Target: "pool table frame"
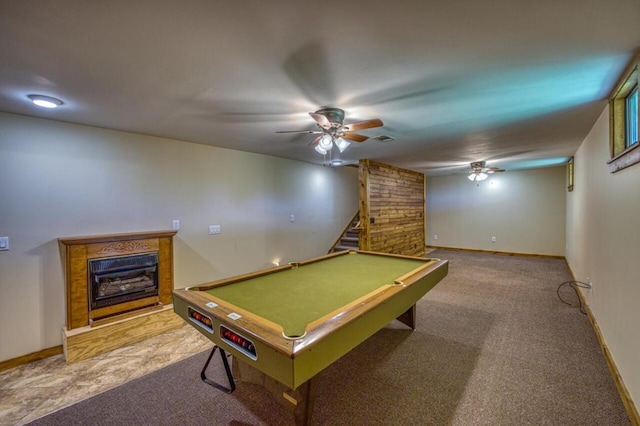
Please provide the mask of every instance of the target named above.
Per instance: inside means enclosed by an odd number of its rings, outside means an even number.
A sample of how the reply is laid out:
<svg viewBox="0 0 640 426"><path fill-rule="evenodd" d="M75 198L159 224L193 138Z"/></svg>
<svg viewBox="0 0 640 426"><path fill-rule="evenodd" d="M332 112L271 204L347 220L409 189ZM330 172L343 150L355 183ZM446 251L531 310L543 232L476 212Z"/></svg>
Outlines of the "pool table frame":
<svg viewBox="0 0 640 426"><path fill-rule="evenodd" d="M218 346L233 355L234 373L239 372L235 364L237 360L256 369L292 390L296 389L375 333L397 318L414 329L415 319L415 303L448 274L448 262L440 260L352 250L327 255L304 261L182 289L173 290L175 312ZM283 335L281 326L209 294L204 291L217 286L230 284L330 259L337 256L347 256L358 253L391 258L395 257L419 260L424 264L397 278L392 285L385 285L308 324L304 336L296 339L287 338ZM256 348L257 360L253 360L220 337L220 325L230 329L251 340ZM207 315L213 321L212 332L189 318L189 307ZM226 316L236 312L242 316L234 321ZM218 306L211 308L206 305L212 301Z"/></svg>

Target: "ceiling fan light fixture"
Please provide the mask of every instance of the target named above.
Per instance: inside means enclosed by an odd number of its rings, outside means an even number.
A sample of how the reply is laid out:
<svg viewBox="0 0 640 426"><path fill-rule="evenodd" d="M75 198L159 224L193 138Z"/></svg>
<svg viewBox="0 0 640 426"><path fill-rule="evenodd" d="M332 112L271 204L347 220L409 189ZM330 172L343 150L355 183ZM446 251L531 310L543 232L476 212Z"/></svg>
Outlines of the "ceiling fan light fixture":
<svg viewBox="0 0 640 426"><path fill-rule="evenodd" d="M309 145L314 147L315 150L322 155L331 154L334 144L339 149L340 153L344 152L352 142L365 142L370 137L359 133L354 132L379 127L384 125L382 121L377 118L360 121L348 124L344 124L344 110L332 107L326 107L307 114L314 120L317 126L315 130L276 131L276 133L298 133L320 135L313 139Z"/></svg>
<svg viewBox="0 0 640 426"><path fill-rule="evenodd" d="M472 172L467 176L470 181L475 181L477 182L485 180L489 177L488 176L487 174L481 171L476 171Z"/></svg>
<svg viewBox="0 0 640 426"><path fill-rule="evenodd" d="M345 151L350 144L350 143L345 140L341 137L339 137L335 142L335 143L338 148L340 152L341 153Z"/></svg>
<svg viewBox="0 0 640 426"><path fill-rule="evenodd" d="M468 179L472 181L479 182L485 180L489 177L489 174L493 174L499 172L503 172L506 170L496 167L485 167L486 163L483 161L478 162L471 162L471 169L468 175Z"/></svg>
<svg viewBox="0 0 640 426"><path fill-rule="evenodd" d="M333 139L330 135L326 134L321 137L321 138L317 146L321 148L325 151L327 151L331 149L333 145Z"/></svg>
<svg viewBox="0 0 640 426"><path fill-rule="evenodd" d="M327 154L327 150L323 149L320 145L321 144L316 144L315 148L314 146L315 151L322 155L323 155Z"/></svg>

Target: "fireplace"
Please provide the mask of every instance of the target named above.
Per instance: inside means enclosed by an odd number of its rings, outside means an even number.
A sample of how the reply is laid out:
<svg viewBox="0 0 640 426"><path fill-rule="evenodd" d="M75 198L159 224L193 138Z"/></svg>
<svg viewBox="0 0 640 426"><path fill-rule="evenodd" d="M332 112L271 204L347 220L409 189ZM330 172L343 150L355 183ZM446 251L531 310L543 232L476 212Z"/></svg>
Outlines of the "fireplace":
<svg viewBox="0 0 640 426"><path fill-rule="evenodd" d="M92 310L158 295L158 252L154 253L93 259L89 259L89 290L90 306Z"/></svg>
<svg viewBox="0 0 640 426"><path fill-rule="evenodd" d="M148 232L59 238L64 248L66 261L67 303L67 330L88 326L94 327L125 318L135 311L141 313L145 310L159 309L172 304L173 276L173 259L172 238L177 231L156 231Z"/></svg>
<svg viewBox="0 0 640 426"><path fill-rule="evenodd" d="M63 331L63 345L66 362L71 363L115 349L182 326L184 322L173 311L172 302L173 280L173 237L178 232L173 230L58 238L64 258L65 268L67 321Z"/></svg>

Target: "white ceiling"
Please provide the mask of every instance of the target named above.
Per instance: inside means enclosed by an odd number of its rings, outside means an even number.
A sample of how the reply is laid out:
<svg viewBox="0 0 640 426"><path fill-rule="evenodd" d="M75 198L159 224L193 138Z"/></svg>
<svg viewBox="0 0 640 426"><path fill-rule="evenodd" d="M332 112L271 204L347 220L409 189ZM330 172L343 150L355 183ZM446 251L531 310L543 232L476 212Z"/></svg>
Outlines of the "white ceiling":
<svg viewBox="0 0 640 426"><path fill-rule="evenodd" d="M564 163L573 154L603 110L608 93L640 45L640 0L399 0L395 1L355 0L313 2L298 0L109 0L0 0L0 110L14 113L183 140L322 164L323 158L308 146L314 135L274 133L278 130L312 130L316 124L307 113L327 105L346 110L345 123L380 117L385 126L358 132L373 137L384 134L397 139L389 143L372 139L352 146L339 156L348 163L367 158L433 175L468 169L470 161L487 160L488 164L512 170ZM25 96L36 92L64 100L64 105L54 110L36 109Z"/></svg>

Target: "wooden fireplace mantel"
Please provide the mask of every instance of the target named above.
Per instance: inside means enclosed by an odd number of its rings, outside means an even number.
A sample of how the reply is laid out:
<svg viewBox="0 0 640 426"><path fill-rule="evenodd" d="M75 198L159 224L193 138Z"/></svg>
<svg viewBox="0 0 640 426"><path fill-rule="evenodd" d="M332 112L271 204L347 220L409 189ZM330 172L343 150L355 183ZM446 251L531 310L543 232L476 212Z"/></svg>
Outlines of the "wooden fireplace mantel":
<svg viewBox="0 0 640 426"><path fill-rule="evenodd" d="M99 243L125 241L137 240L151 238L174 237L178 232L174 230L168 230L166 231L154 231L131 233L108 234L102 235L83 236L71 237L63 237L58 239L63 245L81 245Z"/></svg>
<svg viewBox="0 0 640 426"><path fill-rule="evenodd" d="M66 362L71 363L109 351L182 326L183 322L173 311L172 303L173 279L173 237L178 231L155 231L146 232L59 238L61 249L65 256L66 303L67 323L63 330L63 346ZM155 307L133 306L139 302L130 302L124 309L135 308L122 314L110 316L105 320L95 321L96 316L104 313L105 309L91 311L89 302L88 277L88 260L97 258L148 253L158 252L158 296L154 296L157 302Z"/></svg>
<svg viewBox="0 0 640 426"><path fill-rule="evenodd" d="M157 231L58 238L59 243L64 246L65 260L66 301L67 305L66 309L67 317L66 326L68 330L84 327L90 324L91 317L90 313L88 291L88 260L97 258L153 252L158 252L158 282L159 292L158 296L160 304L167 305L172 303L173 277L173 244L172 239L178 231Z"/></svg>

